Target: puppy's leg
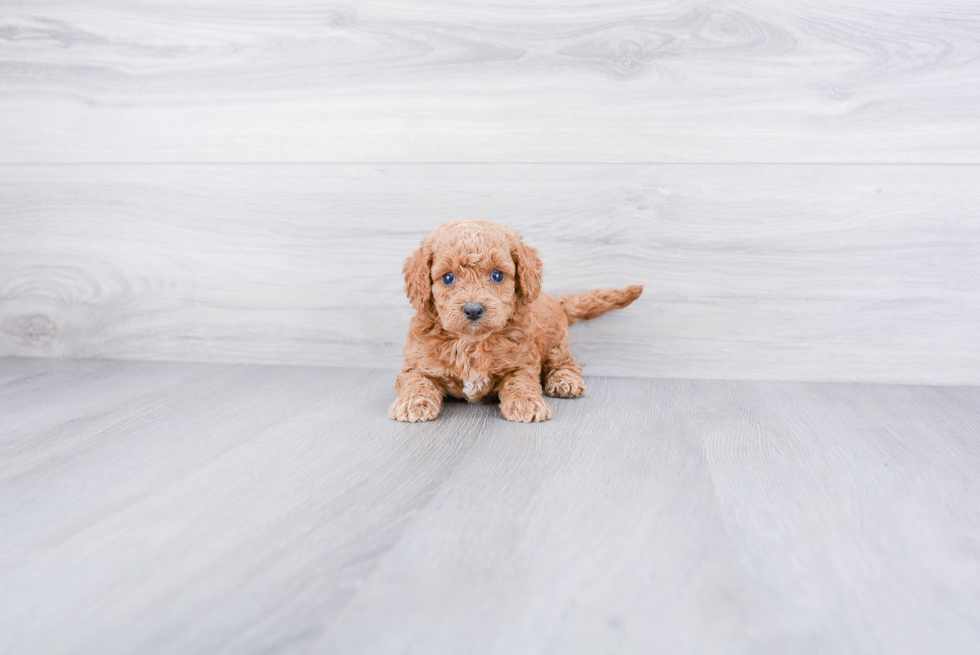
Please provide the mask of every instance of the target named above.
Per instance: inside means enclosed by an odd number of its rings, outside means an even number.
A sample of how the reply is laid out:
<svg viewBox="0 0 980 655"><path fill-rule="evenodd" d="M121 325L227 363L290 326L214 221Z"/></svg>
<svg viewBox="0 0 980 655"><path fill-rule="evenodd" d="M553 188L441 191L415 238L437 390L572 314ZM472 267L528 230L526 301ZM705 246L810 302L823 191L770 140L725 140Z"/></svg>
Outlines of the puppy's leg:
<svg viewBox="0 0 980 655"><path fill-rule="evenodd" d="M550 419L552 415L552 409L542 396L542 389L538 374L529 370L519 370L509 375L503 382L498 392L502 414L507 420L527 423L544 421Z"/></svg>
<svg viewBox="0 0 980 655"><path fill-rule="evenodd" d="M573 398L582 396L586 390L586 385L581 376L581 368L575 362L570 351L566 333L559 344L549 352L542 368L544 387L544 392L550 397Z"/></svg>
<svg viewBox="0 0 980 655"><path fill-rule="evenodd" d="M388 412L389 418L405 422L419 422L432 420L437 417L441 409L444 392L433 380L416 371L402 373L398 376L396 384L398 395L396 399L391 405Z"/></svg>

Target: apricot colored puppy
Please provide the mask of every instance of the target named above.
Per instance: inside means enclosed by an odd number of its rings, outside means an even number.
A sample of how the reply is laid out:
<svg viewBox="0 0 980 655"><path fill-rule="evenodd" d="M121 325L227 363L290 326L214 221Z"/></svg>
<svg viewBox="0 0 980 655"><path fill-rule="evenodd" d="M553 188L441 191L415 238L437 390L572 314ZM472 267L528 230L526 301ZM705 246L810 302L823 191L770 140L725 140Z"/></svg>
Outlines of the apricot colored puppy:
<svg viewBox="0 0 980 655"><path fill-rule="evenodd" d="M390 418L414 423L437 418L446 394L473 402L488 402L498 397L503 416L510 421L537 422L551 418L552 408L541 395L567 398L580 397L587 389L568 346L568 325L625 307L641 295L642 286L630 286L622 290L603 290L553 297L541 292L542 264L535 250L525 245L519 235L503 225L477 220L446 223L438 227L404 263L406 293L417 312L409 327L404 366L396 384L398 395L388 410Z"/></svg>

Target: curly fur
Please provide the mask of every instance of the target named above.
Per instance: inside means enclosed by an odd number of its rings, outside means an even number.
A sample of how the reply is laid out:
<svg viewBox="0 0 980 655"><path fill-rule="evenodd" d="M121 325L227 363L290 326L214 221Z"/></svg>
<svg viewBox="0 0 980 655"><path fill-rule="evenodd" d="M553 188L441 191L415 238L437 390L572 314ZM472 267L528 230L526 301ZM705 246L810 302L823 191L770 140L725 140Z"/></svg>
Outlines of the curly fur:
<svg viewBox="0 0 980 655"><path fill-rule="evenodd" d="M406 293L416 311L409 328L404 367L396 382L398 396L389 409L390 418L412 422L432 420L438 415L445 395L480 403L499 399L503 416L511 421L534 422L550 419L553 410L541 395L570 398L581 396L587 388L568 347L568 325L629 305L642 293L641 285L619 290L603 290L553 297L541 291L542 264L536 250L524 244L519 234L502 225L476 220L445 223L437 228L404 263ZM476 322L466 319L462 307L469 302L482 303L486 313ZM495 269L505 274L502 282L494 282L490 276ZM455 275L455 282L448 286L441 281L446 272Z"/></svg>

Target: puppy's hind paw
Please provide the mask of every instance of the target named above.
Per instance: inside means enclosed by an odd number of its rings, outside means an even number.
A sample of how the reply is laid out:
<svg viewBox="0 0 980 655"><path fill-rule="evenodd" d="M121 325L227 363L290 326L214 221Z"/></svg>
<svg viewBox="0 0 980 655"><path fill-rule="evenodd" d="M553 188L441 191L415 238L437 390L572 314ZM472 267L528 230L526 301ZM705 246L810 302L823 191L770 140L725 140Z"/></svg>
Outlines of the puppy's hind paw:
<svg viewBox="0 0 980 655"><path fill-rule="evenodd" d="M441 408L441 403L422 395L405 395L397 398L390 406L388 412L389 418L403 422L422 422L431 420L437 417Z"/></svg>
<svg viewBox="0 0 980 655"><path fill-rule="evenodd" d="M501 410L504 417L509 421L529 423L545 421L552 417L552 407L540 396L529 396L501 402Z"/></svg>
<svg viewBox="0 0 980 655"><path fill-rule="evenodd" d="M545 394L551 397L570 398L576 398L582 396L586 390L586 385L581 376L573 371L566 369L556 369L548 373L544 387Z"/></svg>

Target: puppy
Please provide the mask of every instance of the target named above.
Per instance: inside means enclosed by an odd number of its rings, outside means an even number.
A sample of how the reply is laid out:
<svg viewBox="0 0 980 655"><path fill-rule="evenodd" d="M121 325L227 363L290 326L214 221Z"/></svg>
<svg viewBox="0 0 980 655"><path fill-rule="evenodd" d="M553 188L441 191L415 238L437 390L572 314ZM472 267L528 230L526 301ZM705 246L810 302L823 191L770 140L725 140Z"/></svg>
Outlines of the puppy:
<svg viewBox="0 0 980 655"><path fill-rule="evenodd" d="M541 395L567 398L580 397L587 389L568 347L568 325L627 306L642 294L641 286L552 297L541 292L542 264L535 250L525 245L519 235L505 226L483 220L448 222L438 227L404 263L406 293L416 311L409 328L404 367L396 382L398 396L389 409L389 418L413 423L437 418L446 394L473 402L487 402L499 397L501 412L507 420L522 422L540 422L552 417L552 408Z"/></svg>

